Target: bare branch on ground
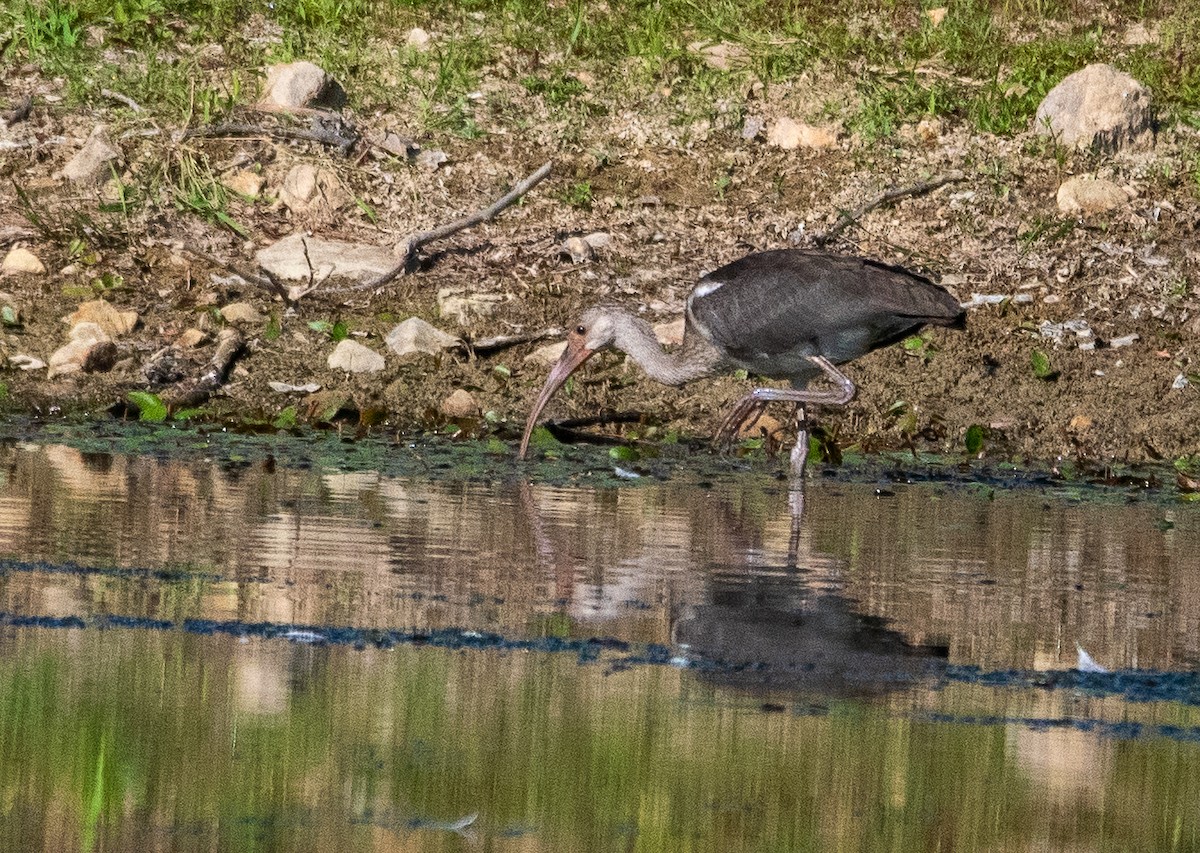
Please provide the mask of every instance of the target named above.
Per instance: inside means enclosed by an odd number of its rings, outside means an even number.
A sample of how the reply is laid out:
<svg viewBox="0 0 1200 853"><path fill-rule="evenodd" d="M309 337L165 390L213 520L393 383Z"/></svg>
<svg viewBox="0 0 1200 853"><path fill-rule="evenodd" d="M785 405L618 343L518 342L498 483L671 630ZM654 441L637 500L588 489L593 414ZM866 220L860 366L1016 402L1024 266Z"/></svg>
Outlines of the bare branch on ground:
<svg viewBox="0 0 1200 853"><path fill-rule="evenodd" d="M199 406L208 400L225 383L232 365L244 347L244 338L236 329L226 328L219 333L216 349L203 374L196 379L181 381L169 392L159 396L171 411Z"/></svg>
<svg viewBox="0 0 1200 853"><path fill-rule="evenodd" d="M811 239L812 244L819 247L824 246L841 236L846 229L855 224L870 212L884 205L894 203L902 199L926 194L948 184L964 181L966 177L962 171L953 171L933 179L904 187L894 187L876 196L852 211L842 211L837 221L827 231L815 233Z"/></svg>
<svg viewBox="0 0 1200 853"><path fill-rule="evenodd" d="M404 251L398 263L391 269L375 278L341 290L368 290L381 287L404 273L408 265L419 249L428 244L451 236L459 232L496 218L501 212L519 200L547 177L550 173L553 163L549 161L516 185L507 193L487 208L446 224L409 236L404 243Z"/></svg>

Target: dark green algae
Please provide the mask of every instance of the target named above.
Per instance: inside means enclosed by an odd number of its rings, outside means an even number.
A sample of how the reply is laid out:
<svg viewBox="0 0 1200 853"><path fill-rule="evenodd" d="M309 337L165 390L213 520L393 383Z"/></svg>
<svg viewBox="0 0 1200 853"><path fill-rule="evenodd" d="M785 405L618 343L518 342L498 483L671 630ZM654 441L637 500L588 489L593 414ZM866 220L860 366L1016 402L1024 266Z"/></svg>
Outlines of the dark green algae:
<svg viewBox="0 0 1200 853"><path fill-rule="evenodd" d="M403 435L379 427L357 432L301 427L283 431L259 424L206 425L127 422L114 419L91 420L10 418L0 422L0 443L64 444L84 453L142 455L158 459L205 460L229 469L257 465L353 471L376 471L387 476L437 481L502 482L520 479L561 486L630 488L645 482L690 482L706 490L752 477L767 490L788 490L787 454L767 455L761 449L744 447L718 454L706 440L688 439L660 443L640 442L622 445L563 444L539 429L527 460L516 459L516 433L469 439L443 434ZM906 485L973 491L987 499L997 491L1036 490L1053 499L1104 503L1146 500L1167 503L1195 500L1197 496L1176 487L1176 469L1169 464L1109 465L1082 460L1043 462L894 451L866 454L846 450L837 464L809 462L807 479L839 483L876 484L883 498L893 486Z"/></svg>

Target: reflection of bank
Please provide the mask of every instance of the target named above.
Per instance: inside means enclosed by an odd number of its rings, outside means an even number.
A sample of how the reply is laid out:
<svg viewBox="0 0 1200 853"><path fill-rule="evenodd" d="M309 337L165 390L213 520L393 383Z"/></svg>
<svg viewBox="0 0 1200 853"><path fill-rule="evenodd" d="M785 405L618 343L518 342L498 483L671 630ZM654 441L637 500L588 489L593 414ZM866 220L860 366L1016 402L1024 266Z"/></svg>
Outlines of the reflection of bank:
<svg viewBox="0 0 1200 853"><path fill-rule="evenodd" d="M939 675L946 663L947 647L911 644L903 635L887 627L886 620L857 612L853 601L835 592L821 592L806 596L802 579L795 577L713 587L712 603L684 608L673 624L673 640L705 680L738 688L788 690L835 698L881 695Z"/></svg>

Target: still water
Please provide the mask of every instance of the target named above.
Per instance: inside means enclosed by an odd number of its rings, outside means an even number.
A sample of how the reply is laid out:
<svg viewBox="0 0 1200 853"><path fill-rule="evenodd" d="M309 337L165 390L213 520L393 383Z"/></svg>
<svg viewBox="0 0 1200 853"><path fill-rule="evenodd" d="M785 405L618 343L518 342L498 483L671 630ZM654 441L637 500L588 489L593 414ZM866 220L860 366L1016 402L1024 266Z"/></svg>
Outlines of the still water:
<svg viewBox="0 0 1200 853"><path fill-rule="evenodd" d="M507 462L504 477L437 479L320 464L83 450L63 444L0 443L0 850L775 850L1200 850L1200 512L1158 495L1102 489L1087 499L1037 488L811 481L795 554L786 492L769 476L700 482L683 475L610 487L543 485ZM1075 673L1078 643L1112 674Z"/></svg>

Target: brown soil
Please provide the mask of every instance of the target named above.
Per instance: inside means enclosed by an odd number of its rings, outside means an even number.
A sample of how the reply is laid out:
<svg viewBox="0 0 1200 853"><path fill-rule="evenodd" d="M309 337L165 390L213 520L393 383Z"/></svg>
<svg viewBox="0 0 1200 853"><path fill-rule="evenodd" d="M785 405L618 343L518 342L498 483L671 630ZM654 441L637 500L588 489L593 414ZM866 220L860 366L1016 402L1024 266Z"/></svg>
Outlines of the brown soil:
<svg viewBox="0 0 1200 853"><path fill-rule="evenodd" d="M4 130L7 138L67 136L67 144L0 151L0 240L29 246L51 272L4 277L0 287L22 314L22 326L3 330L3 363L18 352L45 359L67 339L63 320L104 273L122 280L104 296L141 314L141 327L117 342L123 360L112 372L46 377L46 371L7 370L8 407L19 411L103 411L149 385L140 368L187 327L214 328L213 307L249 300L279 326L246 329L249 348L211 409L215 415L267 417L295 405L302 420L341 407L403 432L444 426L438 404L459 387L469 390L507 438L519 430L547 369L524 361L536 343L481 357L389 357L384 373L351 378L325 365L334 344L310 322L342 320L367 345L383 353L382 338L397 321L416 314L450 332L480 337L566 326L586 305L614 301L657 321L677 316L691 286L703 272L754 250L790 245L801 225L808 236L881 191L961 168L967 180L865 215L833 249L901 263L938 277L963 300L979 293L1032 298L971 309L966 332L934 330L923 355L892 346L848 367L861 392L844 411L821 409L815 416L845 444L961 450L969 426L985 426L988 454L1048 459L1071 454L1104 461L1178 457L1200 450L1200 386L1171 388L1179 375L1195 374L1200 320L1195 234L1200 215L1183 129L1162 128L1154 151L1108 158L1085 154L1060 156L1030 135L1012 139L979 136L949 123L927 142L908 127L894 140L869 145L845 133L832 151L785 151L741 138L741 117L679 125L666 102L632 112L615 104L581 131L528 119L534 104L515 82L508 85L512 113L481 116L484 138L422 140L450 157L436 172L362 148L346 159L317 146L270 139L193 139L182 145L139 135L121 139L125 182L138 186L185 149L205 158L220 175L239 162L261 167L272 199L289 167L307 161L333 170L348 193L343 204L302 217L270 202L232 202L228 213L253 234L249 241L166 204L143 206L132 217L97 213L97 190L69 187L54 176L106 114L102 105L86 113L35 106L31 120ZM424 250L419 270L370 295L331 281L289 309L263 289L238 283L183 250L191 245L252 268L252 251L306 227L322 236L391 246L408 234L483 207L551 156L555 175L501 218ZM604 410L641 411L652 422L692 435L708 435L749 381L728 377L665 390L614 355L594 359L570 395L561 394L548 410L550 417L586 416ZM1077 172L1107 176L1137 192L1130 205L1102 218L1075 223L1058 215L1054 195L1062 180ZM437 315L437 292L444 287L506 296L491 316L473 318L465 328ZM1039 324L1083 318L1102 342L1137 333L1132 346L1081 350L1070 334L1058 345L1037 333ZM574 263L559 250L565 237L605 231L613 241L588 262ZM805 115L800 84L775 88L761 105L764 116ZM402 106L394 115L353 118L365 136L407 126ZM52 84L13 74L0 94L3 102ZM269 381L321 384L318 400L269 390ZM72 257L68 240L87 216L90 257ZM1033 350L1044 350L1057 379L1039 379L1030 363ZM194 373L211 354L212 341L184 355ZM583 181L591 184L591 206L568 203ZM373 224L349 196L369 204L378 218Z"/></svg>

